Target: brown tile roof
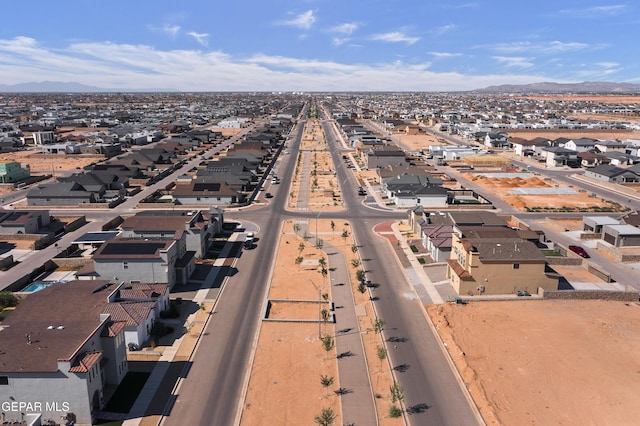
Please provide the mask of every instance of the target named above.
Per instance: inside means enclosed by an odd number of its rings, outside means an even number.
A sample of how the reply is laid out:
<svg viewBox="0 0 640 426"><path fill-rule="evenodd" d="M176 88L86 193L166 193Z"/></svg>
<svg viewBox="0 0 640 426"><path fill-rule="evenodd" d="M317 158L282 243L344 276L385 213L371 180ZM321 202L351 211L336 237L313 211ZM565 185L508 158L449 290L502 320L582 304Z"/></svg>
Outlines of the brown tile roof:
<svg viewBox="0 0 640 426"><path fill-rule="evenodd" d="M0 351L0 372L54 372L58 370L58 360L69 360L73 358L85 340L107 324L99 322L99 315L106 304L108 295L114 290L114 286L98 289L109 282L101 280L92 280L82 281L78 280L49 287L26 297L11 315L4 320L3 325L7 326L0 333L1 346Z"/></svg>
<svg viewBox="0 0 640 426"><path fill-rule="evenodd" d="M126 323L123 321L110 321L107 325L103 330L101 336L104 337L114 337L119 333L124 330L125 326L126 328Z"/></svg>
<svg viewBox="0 0 640 426"><path fill-rule="evenodd" d="M160 283L146 284L148 283L137 283L135 284L125 284L120 290L120 298L125 299L145 299L158 297L166 293L169 286L168 284Z"/></svg>
<svg viewBox="0 0 640 426"><path fill-rule="evenodd" d="M452 270L461 280L466 281L475 281L472 275L459 264L456 259L447 259L446 261Z"/></svg>
<svg viewBox="0 0 640 426"><path fill-rule="evenodd" d="M85 352L82 356L78 356L70 368L68 372L79 373L85 373L89 371L92 367L94 365L99 361L102 356L102 352Z"/></svg>
<svg viewBox="0 0 640 426"><path fill-rule="evenodd" d="M136 327L144 322L149 317L149 313L154 309L155 303L153 302L116 302L105 305L102 310L102 313L110 314L113 321L124 321L127 326L134 326Z"/></svg>

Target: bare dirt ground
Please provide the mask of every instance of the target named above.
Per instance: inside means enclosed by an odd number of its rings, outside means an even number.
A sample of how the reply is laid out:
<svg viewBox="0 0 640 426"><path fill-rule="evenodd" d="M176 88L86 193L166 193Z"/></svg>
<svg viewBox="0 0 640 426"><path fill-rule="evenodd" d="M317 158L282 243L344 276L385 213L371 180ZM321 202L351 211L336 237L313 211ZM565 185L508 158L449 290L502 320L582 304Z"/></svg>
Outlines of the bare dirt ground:
<svg viewBox="0 0 640 426"><path fill-rule="evenodd" d="M640 402L640 360L637 355L640 348L640 305L636 303L601 301L510 301L506 302L478 302L465 305L450 304L426 307L488 424L523 425L637 425L635 409Z"/></svg>
<svg viewBox="0 0 640 426"><path fill-rule="evenodd" d="M448 143L442 139L429 134L427 135L415 135L397 134L393 134L393 137L401 142L407 146L412 151L419 151L423 148L433 145L445 145Z"/></svg>
<svg viewBox="0 0 640 426"><path fill-rule="evenodd" d="M474 176L473 181L491 193L498 195L512 206L520 210L547 210L562 209L568 211L594 211L609 208L613 211L624 211L624 206L599 198L590 197L589 193L576 191L576 194L548 195L516 195L509 193L515 188L569 188L565 185L557 184L552 181L548 181L535 176L525 179L520 177L508 178L501 178L487 177L480 174Z"/></svg>
<svg viewBox="0 0 640 426"><path fill-rule="evenodd" d="M318 337L318 323L280 322L263 322L252 368L241 423L243 425L284 424L313 424L313 419L325 408L330 408L338 415L335 424L341 424L339 396L334 393L340 386L335 348L326 353ZM327 258L327 254L312 245L296 234L293 221L286 221L276 257L276 263L267 298L275 299L318 300L318 288L331 300L331 286L327 284L330 276L325 278L319 273L318 260L322 257ZM355 302L363 313L359 318L361 331L368 330L362 337L374 393L381 396L375 400L380 425L403 425L402 419L389 419L386 412L391 404L389 390L393 382L388 362L377 357L377 347L383 345L380 336L373 332L374 315L368 295L359 293L356 289L355 271L359 268L349 263L351 284ZM332 229L331 221L319 220L318 231L321 238L343 252L347 259L358 257L351 249L353 244L348 223L335 223ZM279 302L275 314L280 318L286 311L286 316L313 318L318 316L317 305ZM335 335L334 325L320 323L322 335ZM333 385L326 389L320 383L321 375L335 378ZM306 225L315 227L315 221L311 221ZM303 258L297 263L296 258Z"/></svg>
<svg viewBox="0 0 640 426"><path fill-rule="evenodd" d="M224 137L234 136L240 133L245 129L241 128L227 128L211 127L210 130L213 131L217 131L221 132Z"/></svg>
<svg viewBox="0 0 640 426"><path fill-rule="evenodd" d="M18 162L24 167L29 166L32 175L51 175L66 171L73 171L81 169L90 164L104 160L104 156L78 155L43 155L39 150L29 150L27 151L20 151L4 153L0 156L1 160ZM9 193L13 191L12 185L0 185L0 195Z"/></svg>
<svg viewBox="0 0 640 426"><path fill-rule="evenodd" d="M98 155L94 156L88 155L66 155L62 154L58 155L44 155L39 151L29 150L27 151L20 151L5 153L1 155L2 160L6 160L19 162L23 167L28 164L32 174L52 174L52 171L65 171L78 169L95 162L104 160L104 156Z"/></svg>
<svg viewBox="0 0 640 426"><path fill-rule="evenodd" d="M339 211L344 209L341 189L336 176L334 174L335 170L322 127L317 120L309 120L305 126L299 154L296 167L290 195L288 201L288 208L294 209L297 203L301 183L300 174L304 172L302 165L304 156L309 157L311 162L311 176L308 189L309 193L308 207L310 211Z"/></svg>
<svg viewBox="0 0 640 426"><path fill-rule="evenodd" d="M556 131L524 131L509 129L507 132L510 137L516 137L528 140L534 139L540 137L552 140L559 138L567 138L571 139L582 138L588 138L601 140L605 140L620 139L618 140L635 139L640 138L640 131L580 131L576 130Z"/></svg>

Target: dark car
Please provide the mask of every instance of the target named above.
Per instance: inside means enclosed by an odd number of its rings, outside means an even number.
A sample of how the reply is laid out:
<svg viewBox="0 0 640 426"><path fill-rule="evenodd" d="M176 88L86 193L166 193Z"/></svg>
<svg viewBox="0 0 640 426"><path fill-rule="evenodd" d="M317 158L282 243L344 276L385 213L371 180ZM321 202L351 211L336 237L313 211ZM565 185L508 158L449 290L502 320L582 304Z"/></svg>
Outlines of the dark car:
<svg viewBox="0 0 640 426"><path fill-rule="evenodd" d="M588 258L590 257L586 250L580 246L575 245L571 245L567 247L570 248L568 249L575 253L584 258Z"/></svg>
<svg viewBox="0 0 640 426"><path fill-rule="evenodd" d="M269 192L268 191L265 195L265 198L273 198L273 195Z"/></svg>

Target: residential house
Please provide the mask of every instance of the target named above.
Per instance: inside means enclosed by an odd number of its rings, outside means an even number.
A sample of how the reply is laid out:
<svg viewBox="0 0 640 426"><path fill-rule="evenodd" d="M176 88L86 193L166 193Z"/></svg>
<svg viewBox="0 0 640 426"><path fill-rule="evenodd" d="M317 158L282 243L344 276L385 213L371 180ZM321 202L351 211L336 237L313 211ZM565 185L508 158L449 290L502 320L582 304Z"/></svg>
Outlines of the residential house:
<svg viewBox="0 0 640 426"><path fill-rule="evenodd" d="M508 148L510 145L508 134L504 132L488 132L484 138L484 146L490 149L493 148L501 149Z"/></svg>
<svg viewBox="0 0 640 426"><path fill-rule="evenodd" d="M30 177L30 168L23 168L20 163L14 161L0 160L0 183L15 183Z"/></svg>
<svg viewBox="0 0 640 426"><path fill-rule="evenodd" d="M40 184L28 191L27 195L27 205L32 206L58 206L62 205L75 206L85 203L95 203L102 198L106 190L102 187L98 192L88 191L82 185L75 182L61 182L55 183Z"/></svg>
<svg viewBox="0 0 640 426"><path fill-rule="evenodd" d="M640 182L640 174L634 171L635 170L626 169L607 164L591 168L586 170L584 176L604 182L623 183L633 183Z"/></svg>
<svg viewBox="0 0 640 426"><path fill-rule="evenodd" d="M594 151L598 142L594 139L588 138L579 138L575 139L572 139L564 143L564 148L576 151L580 153L583 152L589 152Z"/></svg>
<svg viewBox="0 0 640 426"><path fill-rule="evenodd" d="M445 262L450 257L452 240L453 226L451 225L423 225L421 228L421 238L422 244L429 253L432 259L436 262Z"/></svg>
<svg viewBox="0 0 640 426"><path fill-rule="evenodd" d="M510 143L513 147L516 155L521 156L538 158L541 154L542 148L551 146L551 144L549 140L545 138L537 138L530 140L519 138L510 138Z"/></svg>
<svg viewBox="0 0 640 426"><path fill-rule="evenodd" d="M607 224L602 226L602 239L608 243L616 247L635 247L640 246L640 229L634 226L627 224Z"/></svg>
<svg viewBox="0 0 640 426"><path fill-rule="evenodd" d="M113 289L108 281L74 281L52 286L27 296L9 317L4 320L2 326L2 349L0 353L0 385L0 400L32 403L35 412L40 412L43 418L59 419L64 416L78 424L95 424L97 412L103 409L107 402L105 393L108 388L116 388L128 372L124 329L125 323L116 321L108 314L103 313L103 308L113 300ZM3 422L21 420L19 412L8 411L3 413Z"/></svg>
<svg viewBox="0 0 640 426"><path fill-rule="evenodd" d="M583 230L592 233L598 234L602 234L602 230L603 226L608 225L616 225L621 223L617 219L607 216L583 216Z"/></svg>
<svg viewBox="0 0 640 426"><path fill-rule="evenodd" d="M21 210L0 210L0 234L33 234L37 233L48 226L50 222L49 212L46 210L31 211Z"/></svg>
<svg viewBox="0 0 640 426"><path fill-rule="evenodd" d="M79 279L108 279L116 281L135 282L168 283L171 288L176 284L186 284L189 278L195 269L195 251L187 251L184 233L182 231L163 239L117 238L107 241L98 248L93 256L93 265L89 265L75 273Z"/></svg>
<svg viewBox="0 0 640 426"><path fill-rule="evenodd" d="M577 156L580 163L581 167L585 168L589 168L598 166L604 164L610 164L610 159L600 154L593 153L589 152L578 152Z"/></svg>
<svg viewBox="0 0 640 426"><path fill-rule="evenodd" d="M615 151L609 151L605 152L602 152L598 154L608 160L610 165L617 166L624 166L636 164L640 161L640 158L627 154L623 152Z"/></svg>
<svg viewBox="0 0 640 426"><path fill-rule="evenodd" d="M606 140L602 141L598 141L594 147L597 152L615 152L626 153L627 143L616 140Z"/></svg>
<svg viewBox="0 0 640 426"><path fill-rule="evenodd" d="M543 158L545 158L547 167L554 167L569 166L573 167L578 165L577 151L556 146L551 147L546 147L542 149Z"/></svg>
<svg viewBox="0 0 640 426"><path fill-rule="evenodd" d="M120 227L123 231L121 237L126 238L147 238L152 239L173 237L176 232L183 232L187 250L195 252L195 256L201 258L205 256L212 237L221 231L223 219L221 210L213 208L213 214L204 212L200 210L192 211L178 211L168 210L139 212L134 216L126 218Z"/></svg>
<svg viewBox="0 0 640 426"><path fill-rule="evenodd" d="M620 219L623 223L631 225L640 228L640 211L636 210L631 212L630 212L622 216Z"/></svg>
<svg viewBox="0 0 640 426"><path fill-rule="evenodd" d="M428 208L441 208L446 207L449 203L451 198L448 192L448 190L439 185L434 185L428 184L424 185L420 184L408 184L400 187L396 187L389 198L392 201L399 207L422 205Z"/></svg>
<svg viewBox="0 0 640 426"><path fill-rule="evenodd" d="M403 151L398 148L393 148L389 146L385 146L384 148L378 149L369 149L364 154L364 158L365 168L372 169L381 168L406 163L406 159L404 151Z"/></svg>
<svg viewBox="0 0 640 426"><path fill-rule="evenodd" d="M242 193L242 186L233 186L225 182L211 182L201 179L196 179L184 184L181 183L176 185L171 192L171 194L176 202L183 205L206 206L235 205L244 203L246 200L246 195Z"/></svg>
<svg viewBox="0 0 640 426"><path fill-rule="evenodd" d="M545 256L534 243L518 238L468 238L458 231L453 233L452 242L451 258L447 260L447 277L456 291L460 295L483 295L514 294L526 291L537 294L539 288L546 290L557 290L559 278L557 274L547 268Z"/></svg>

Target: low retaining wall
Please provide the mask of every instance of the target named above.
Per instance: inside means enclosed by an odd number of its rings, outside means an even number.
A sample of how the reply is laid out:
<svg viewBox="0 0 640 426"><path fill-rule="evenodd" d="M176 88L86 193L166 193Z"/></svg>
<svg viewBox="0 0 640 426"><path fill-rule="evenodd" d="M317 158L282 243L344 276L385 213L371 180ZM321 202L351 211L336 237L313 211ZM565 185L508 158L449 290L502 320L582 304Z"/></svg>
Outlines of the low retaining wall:
<svg viewBox="0 0 640 426"><path fill-rule="evenodd" d="M640 294L636 291L615 291L593 290L563 290L547 291L541 290L541 294L545 300L603 300L637 302L640 300Z"/></svg>
<svg viewBox="0 0 640 426"><path fill-rule="evenodd" d="M597 250L602 252L614 258L617 262L624 263L631 263L640 262L640 251L638 247L615 247L607 243L598 242L596 248Z"/></svg>

